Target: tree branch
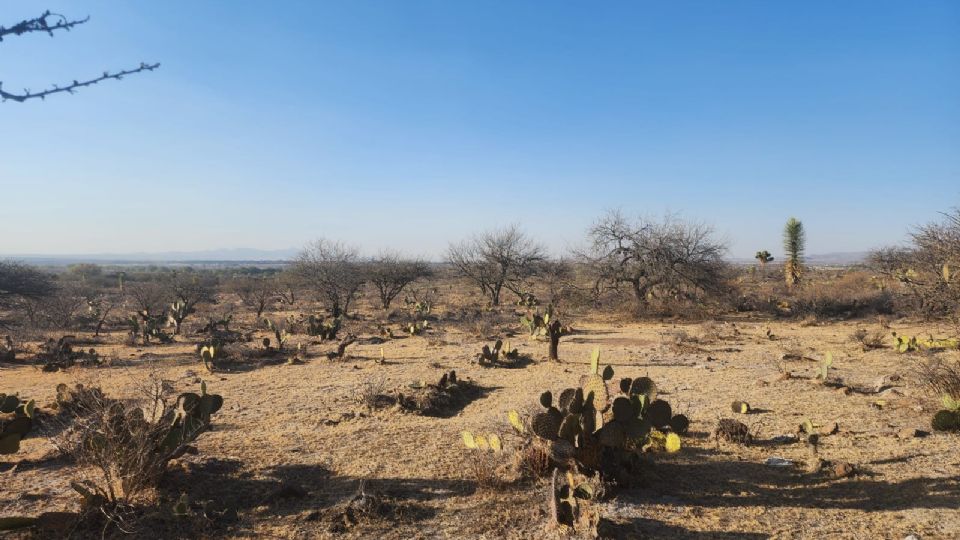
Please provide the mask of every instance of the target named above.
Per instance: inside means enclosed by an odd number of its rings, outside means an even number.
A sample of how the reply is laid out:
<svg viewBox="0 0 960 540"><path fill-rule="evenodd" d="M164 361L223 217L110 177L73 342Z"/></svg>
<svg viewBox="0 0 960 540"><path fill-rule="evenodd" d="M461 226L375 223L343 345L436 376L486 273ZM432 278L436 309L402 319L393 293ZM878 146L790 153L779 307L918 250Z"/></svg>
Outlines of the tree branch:
<svg viewBox="0 0 960 540"><path fill-rule="evenodd" d="M104 80L111 79L121 80L124 76L144 71L152 71L160 66L160 63L149 64L141 63L139 67L134 69L121 71L112 74L106 71L99 77L82 82L75 80L68 86L62 87L55 85L51 88L40 92L34 93L30 92L29 89L25 89L23 94L14 94L6 92L2 88L2 82L0 82L0 97L3 101L12 100L19 102L23 102L29 99L37 98L44 99L48 95L54 94L62 92L73 93L79 88L96 84Z"/></svg>
<svg viewBox="0 0 960 540"><path fill-rule="evenodd" d="M52 37L55 30L69 30L74 26L85 23L89 21L89 16L81 20L69 20L62 15L54 14L47 10L39 17L22 21L9 28L0 26L0 41L2 41L4 36L12 34L18 36L26 33L35 32L46 32ZM57 21L52 25L48 23L48 18L53 18Z"/></svg>

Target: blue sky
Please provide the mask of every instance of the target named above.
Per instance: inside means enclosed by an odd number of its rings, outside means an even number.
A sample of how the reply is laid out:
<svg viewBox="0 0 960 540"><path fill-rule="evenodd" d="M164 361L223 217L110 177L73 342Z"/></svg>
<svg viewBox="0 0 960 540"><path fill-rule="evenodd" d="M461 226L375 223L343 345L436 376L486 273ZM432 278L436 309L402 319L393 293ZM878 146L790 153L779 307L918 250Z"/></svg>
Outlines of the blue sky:
<svg viewBox="0 0 960 540"><path fill-rule="evenodd" d="M0 255L295 247L319 236L348 240L370 253L387 246L436 259L453 240L487 228L517 222L557 253L582 241L585 228L607 208L651 216L671 212L712 224L730 242L731 256L749 256L760 248L780 254L780 230L789 215L800 217L808 229L808 252L856 251L903 240L906 229L960 203L960 3L857 1L548 2L488 1L180 2L47 1L41 5L73 17L91 16L90 22L66 34L9 37L0 44L0 77L5 89L38 88L148 61L162 61L160 70L44 101L0 104L4 141L0 148ZM3 0L0 24L9 25L41 11L35 1Z"/></svg>

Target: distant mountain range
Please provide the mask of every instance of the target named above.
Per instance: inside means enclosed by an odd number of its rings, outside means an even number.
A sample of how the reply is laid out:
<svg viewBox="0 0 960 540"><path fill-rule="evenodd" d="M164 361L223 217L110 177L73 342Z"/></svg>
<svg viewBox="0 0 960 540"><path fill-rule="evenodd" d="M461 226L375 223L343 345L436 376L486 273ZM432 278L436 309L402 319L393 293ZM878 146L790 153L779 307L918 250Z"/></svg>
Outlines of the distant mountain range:
<svg viewBox="0 0 960 540"><path fill-rule="evenodd" d="M868 256L868 252L834 252L830 253L806 255L804 259L807 264L829 266L840 266L851 265L865 262ZM757 261L751 258L732 258L731 262L739 264L755 264ZM773 263L779 263L782 259L778 257Z"/></svg>
<svg viewBox="0 0 960 540"><path fill-rule="evenodd" d="M34 264L49 265L66 265L78 263L116 263L123 264L144 263L148 264L202 262L240 262L247 261L256 262L289 260L299 252L294 248L271 250L265 250L249 248L234 248L193 251L145 252L125 253L75 254L60 254L0 255L0 259L14 259Z"/></svg>

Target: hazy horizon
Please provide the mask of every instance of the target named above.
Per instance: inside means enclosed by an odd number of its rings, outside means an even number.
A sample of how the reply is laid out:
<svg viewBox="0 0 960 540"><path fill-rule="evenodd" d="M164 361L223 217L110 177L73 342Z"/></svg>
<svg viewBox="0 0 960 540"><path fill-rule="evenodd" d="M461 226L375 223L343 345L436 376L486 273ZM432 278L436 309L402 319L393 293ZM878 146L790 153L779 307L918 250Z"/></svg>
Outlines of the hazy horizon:
<svg viewBox="0 0 960 540"><path fill-rule="evenodd" d="M910 226L930 221L960 201L960 8L957 2L621 3L594 4L401 2L242 4L227 2L118 3L14 0L4 4L3 25L50 10L91 21L67 33L14 35L0 43L4 89L39 88L145 62L162 62L161 69L42 100L0 103L0 121L17 129L4 143L0 185L8 202L0 206L0 254L77 254L297 248L320 236L340 240L374 253L383 247L438 260L449 243L483 230L516 223L556 255L583 241L587 227L608 208L651 217L671 212L713 225L735 258L750 258L757 249L780 254L782 225L792 215L804 221L810 253L859 252L904 240Z"/></svg>

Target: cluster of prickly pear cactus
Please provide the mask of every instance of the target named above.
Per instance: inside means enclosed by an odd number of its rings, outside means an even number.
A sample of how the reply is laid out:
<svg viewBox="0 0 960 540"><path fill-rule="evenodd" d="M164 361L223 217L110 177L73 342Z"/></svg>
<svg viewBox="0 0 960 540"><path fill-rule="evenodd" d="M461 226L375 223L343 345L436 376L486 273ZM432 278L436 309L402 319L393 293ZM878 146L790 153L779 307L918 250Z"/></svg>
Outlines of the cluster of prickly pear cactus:
<svg viewBox="0 0 960 540"><path fill-rule="evenodd" d="M899 336L893 331L894 343L894 349L900 353L914 352L922 349L933 350L960 349L960 339L956 338L948 338L938 339L930 336L926 339L919 339L915 336L907 337Z"/></svg>
<svg viewBox="0 0 960 540"><path fill-rule="evenodd" d="M502 443L500 437L495 433L491 433L485 436L481 434L474 435L471 431L462 431L461 436L465 447L472 450L498 452L502 452Z"/></svg>
<svg viewBox="0 0 960 540"><path fill-rule="evenodd" d="M336 339L342 323L342 317L333 317L329 322L324 318L311 315L307 319L307 334L311 336L318 336L323 341Z"/></svg>
<svg viewBox="0 0 960 540"><path fill-rule="evenodd" d="M511 348L509 342L504 346L503 340L497 340L492 349L487 345L484 345L481 351L477 356L477 363L482 366L487 367L508 366L513 364L521 358L519 351L515 348Z"/></svg>
<svg viewBox="0 0 960 540"><path fill-rule="evenodd" d="M283 348L290 335L287 331L285 323L277 324L272 319L264 318L264 324L268 330L274 334L275 341L278 351L283 351ZM264 342L265 347L269 349L270 345L269 340Z"/></svg>
<svg viewBox="0 0 960 540"><path fill-rule="evenodd" d="M419 301L408 297L403 300L406 306L416 318L422 318L428 317L432 311L432 303L428 301Z"/></svg>
<svg viewBox="0 0 960 540"><path fill-rule="evenodd" d="M195 312L194 308L190 306L185 302L178 300L170 305L167 312L168 320L171 325L174 326L174 333L179 334L182 323L187 317Z"/></svg>
<svg viewBox="0 0 960 540"><path fill-rule="evenodd" d="M938 431L960 431L960 401L949 395L942 396L943 409L938 411L933 417L931 421L932 428Z"/></svg>
<svg viewBox="0 0 960 540"><path fill-rule="evenodd" d="M41 345L41 351L36 357L43 365L42 371L53 372L70 368L76 364L85 365L93 365L98 364L102 361L95 349L83 350L74 350L72 346L74 336L63 336L57 340L49 339Z"/></svg>
<svg viewBox="0 0 960 540"><path fill-rule="evenodd" d="M206 369L211 373L215 371L216 367L216 362L221 359L223 354L222 345L213 341L211 344L199 347L199 355Z"/></svg>
<svg viewBox="0 0 960 540"><path fill-rule="evenodd" d="M593 354L589 373L581 377L579 387L563 389L556 401L549 390L540 395L540 405L546 410L534 415L526 423L516 411L509 411L508 417L512 426L523 435L530 431L538 438L548 442L553 460L559 464L573 459L581 469L609 472L625 459L631 459L641 452L652 447L675 451L680 447L679 435L689 428L689 420L683 415L673 415L669 402L656 398L657 385L647 377L621 379L611 391L614 370L609 366L600 371L598 348Z"/></svg>
<svg viewBox="0 0 960 540"><path fill-rule="evenodd" d="M34 400L24 401L14 395L0 394L0 454L13 454L19 450L20 442L32 428L35 409L35 404Z"/></svg>
<svg viewBox="0 0 960 540"><path fill-rule="evenodd" d="M143 345L148 345L152 339L160 343L169 343L173 341L173 337L163 331L162 329L166 314L152 315L145 311L126 319L126 321L130 329L130 335L133 339L140 337Z"/></svg>
<svg viewBox="0 0 960 540"><path fill-rule="evenodd" d="M205 381L201 386L201 394L189 392L181 394L178 398L179 409L174 413L169 429L158 446L158 450L171 459L178 456L188 444L192 442L202 433L209 429L212 415L219 411L223 404L223 397L217 394L208 394Z"/></svg>
<svg viewBox="0 0 960 540"><path fill-rule="evenodd" d="M430 327L429 321L424 320L417 322L413 322L407 325L406 328L407 333L412 336L420 335L421 334Z"/></svg>
<svg viewBox="0 0 960 540"><path fill-rule="evenodd" d="M570 333L570 328L563 325L554 314L552 305L548 305L546 312L542 314L538 312L534 312L528 316L521 317L520 321L521 325L529 331L531 337L547 337L550 345L548 356L550 360L558 360L558 348L560 338Z"/></svg>
<svg viewBox="0 0 960 540"><path fill-rule="evenodd" d="M519 299L517 301L515 305L528 308L533 308L539 305L539 300L531 293L527 292L520 295Z"/></svg>
<svg viewBox="0 0 960 540"><path fill-rule="evenodd" d="M548 495L548 502L550 510L550 517L556 525L562 525L578 531L595 531L599 520L599 513L591 503L597 498L593 485L581 475L568 471L562 478L557 468L553 469Z"/></svg>

